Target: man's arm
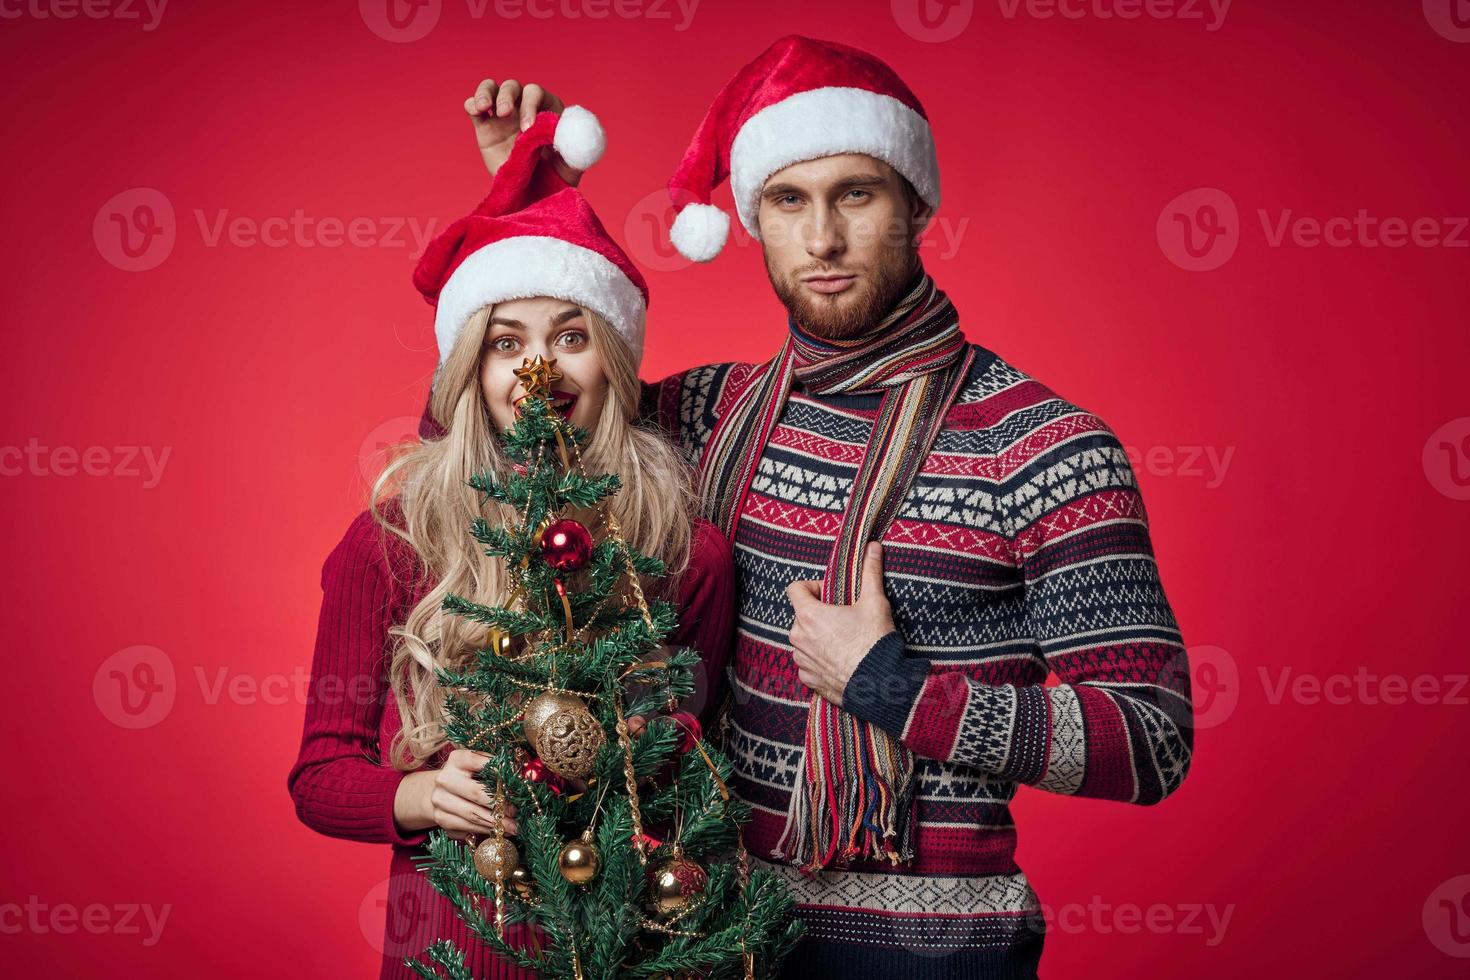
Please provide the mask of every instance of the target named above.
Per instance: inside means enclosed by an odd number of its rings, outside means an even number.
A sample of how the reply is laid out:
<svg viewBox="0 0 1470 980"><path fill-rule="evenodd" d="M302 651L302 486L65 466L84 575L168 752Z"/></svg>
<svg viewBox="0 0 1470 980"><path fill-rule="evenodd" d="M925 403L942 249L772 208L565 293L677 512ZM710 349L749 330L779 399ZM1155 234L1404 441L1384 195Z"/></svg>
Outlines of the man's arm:
<svg viewBox="0 0 1470 980"><path fill-rule="evenodd" d="M920 756L972 766L992 775L1058 793L1152 805L1171 794L1182 783L1191 763L1193 718L1187 658L1180 634L1159 579L1142 499L1122 445L1100 420L1083 414L1078 433L1029 460L1005 480L1003 503L1010 541L1023 575L1025 619L1059 685L992 685L906 653L899 633L887 632L846 674L816 670L816 681L835 676L845 709L889 731Z"/></svg>

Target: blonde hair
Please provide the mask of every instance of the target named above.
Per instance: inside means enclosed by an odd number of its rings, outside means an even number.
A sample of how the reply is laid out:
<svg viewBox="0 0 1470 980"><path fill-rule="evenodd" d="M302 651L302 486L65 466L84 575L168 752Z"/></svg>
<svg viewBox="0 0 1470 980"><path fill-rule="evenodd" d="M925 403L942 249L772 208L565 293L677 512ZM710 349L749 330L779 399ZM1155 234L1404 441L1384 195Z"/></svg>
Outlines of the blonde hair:
<svg viewBox="0 0 1470 980"><path fill-rule="evenodd" d="M389 634L394 640L388 676L403 724L390 749L392 765L403 772L418 768L447 744L442 728L445 698L432 668L464 669L487 642L486 627L440 609L448 593L489 605L503 604L508 592L502 561L487 556L469 532L473 519L514 520L514 514L491 502L481 509L479 493L465 483L474 474L512 475L512 463L503 453L481 389L480 370L491 307L484 307L471 317L434 379L429 405L431 413L448 432L438 440L405 443L390 453L390 460L372 486L368 506L379 525L411 546L435 584ZM583 453L589 473L617 472L623 488L607 502L633 548L664 560L669 578L645 585L651 596L671 598L677 578L687 566L695 507L691 473L673 445L659 432L633 422L640 394L637 366L628 345L602 316L582 307L593 349L599 353L608 383L605 405ZM379 507L396 488L404 523L402 529L384 518Z"/></svg>

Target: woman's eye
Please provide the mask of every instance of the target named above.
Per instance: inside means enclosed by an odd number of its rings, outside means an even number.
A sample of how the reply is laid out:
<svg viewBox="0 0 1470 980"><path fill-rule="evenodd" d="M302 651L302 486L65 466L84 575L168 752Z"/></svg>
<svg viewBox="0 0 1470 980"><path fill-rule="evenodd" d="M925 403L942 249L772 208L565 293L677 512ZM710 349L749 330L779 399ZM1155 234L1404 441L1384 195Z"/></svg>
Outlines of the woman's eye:
<svg viewBox="0 0 1470 980"><path fill-rule="evenodd" d="M587 335L579 331L569 331L559 336L558 340L563 346L572 347L579 346L587 342Z"/></svg>
<svg viewBox="0 0 1470 980"><path fill-rule="evenodd" d="M492 341L492 346L496 351L508 353L514 352L518 344L515 338L508 336L503 336Z"/></svg>

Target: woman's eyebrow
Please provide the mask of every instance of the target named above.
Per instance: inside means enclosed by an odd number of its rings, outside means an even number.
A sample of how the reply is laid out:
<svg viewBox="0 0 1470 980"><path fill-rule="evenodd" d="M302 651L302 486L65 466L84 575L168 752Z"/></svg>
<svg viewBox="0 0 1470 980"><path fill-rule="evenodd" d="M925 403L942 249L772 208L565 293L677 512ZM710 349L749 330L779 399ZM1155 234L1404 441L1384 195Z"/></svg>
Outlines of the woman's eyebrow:
<svg viewBox="0 0 1470 980"><path fill-rule="evenodd" d="M582 315L582 310L578 307L569 307L558 313L551 322L551 326L556 326ZM492 316L489 321L492 324L505 326L524 330L525 326L522 322L510 318L498 316Z"/></svg>

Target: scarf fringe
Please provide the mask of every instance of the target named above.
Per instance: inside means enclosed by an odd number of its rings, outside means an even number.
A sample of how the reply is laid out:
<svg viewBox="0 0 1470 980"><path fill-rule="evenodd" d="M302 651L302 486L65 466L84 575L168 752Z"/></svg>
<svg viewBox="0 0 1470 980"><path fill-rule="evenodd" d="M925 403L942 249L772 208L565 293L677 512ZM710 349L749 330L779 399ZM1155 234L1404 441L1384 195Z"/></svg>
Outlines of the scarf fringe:
<svg viewBox="0 0 1470 980"><path fill-rule="evenodd" d="M916 813L913 803L914 755L884 732L862 722L818 695L813 701L800 784L794 788L786 825L771 856L789 861L809 875L829 866L845 867L853 860L884 859L896 865L913 860Z"/></svg>

